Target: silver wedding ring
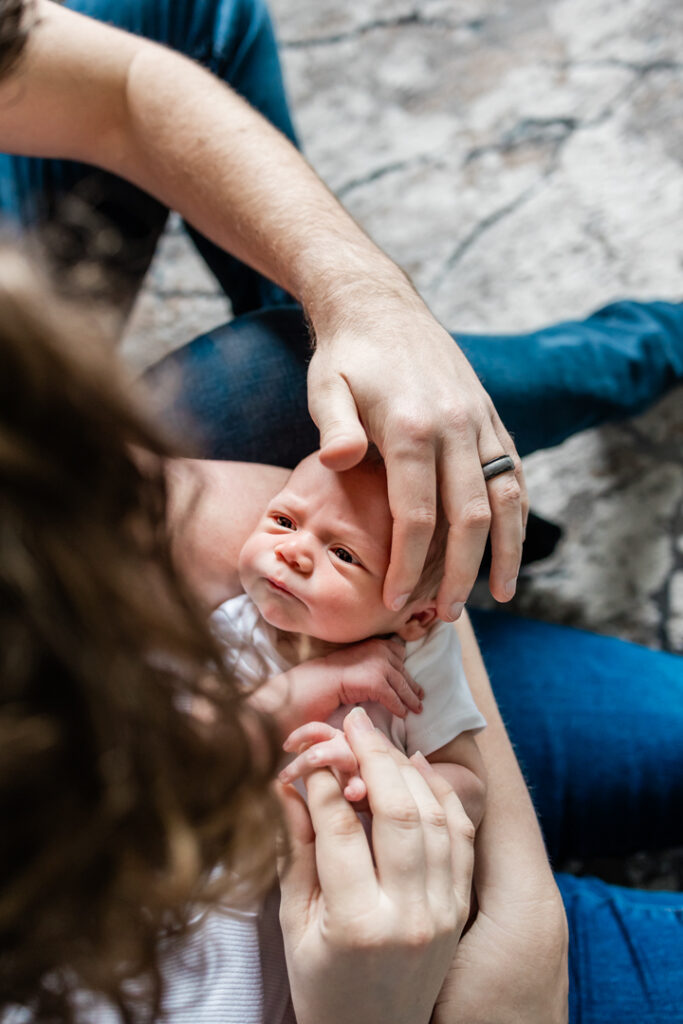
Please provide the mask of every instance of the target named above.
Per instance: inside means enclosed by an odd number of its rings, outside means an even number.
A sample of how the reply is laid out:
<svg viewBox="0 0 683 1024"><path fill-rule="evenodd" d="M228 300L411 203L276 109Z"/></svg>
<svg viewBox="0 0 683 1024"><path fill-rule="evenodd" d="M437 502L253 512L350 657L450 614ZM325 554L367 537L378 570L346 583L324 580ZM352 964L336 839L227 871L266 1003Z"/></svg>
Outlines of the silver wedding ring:
<svg viewBox="0 0 683 1024"><path fill-rule="evenodd" d="M509 455L505 454L494 459L482 465L483 475L486 482L492 478L508 471L514 470L514 461Z"/></svg>

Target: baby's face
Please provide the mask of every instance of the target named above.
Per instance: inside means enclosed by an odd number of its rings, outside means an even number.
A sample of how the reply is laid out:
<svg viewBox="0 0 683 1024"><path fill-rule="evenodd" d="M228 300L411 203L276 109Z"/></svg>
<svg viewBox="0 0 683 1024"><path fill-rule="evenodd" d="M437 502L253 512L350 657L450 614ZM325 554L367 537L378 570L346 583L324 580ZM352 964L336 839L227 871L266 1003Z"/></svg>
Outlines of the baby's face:
<svg viewBox="0 0 683 1024"><path fill-rule="evenodd" d="M275 627L336 643L349 643L396 630L402 616L385 609L381 593L389 561L392 525L383 467L363 465L338 475L322 466L316 454L305 459L292 473L284 489L272 500L257 528L245 543L240 556L239 567L242 585L265 619Z"/></svg>

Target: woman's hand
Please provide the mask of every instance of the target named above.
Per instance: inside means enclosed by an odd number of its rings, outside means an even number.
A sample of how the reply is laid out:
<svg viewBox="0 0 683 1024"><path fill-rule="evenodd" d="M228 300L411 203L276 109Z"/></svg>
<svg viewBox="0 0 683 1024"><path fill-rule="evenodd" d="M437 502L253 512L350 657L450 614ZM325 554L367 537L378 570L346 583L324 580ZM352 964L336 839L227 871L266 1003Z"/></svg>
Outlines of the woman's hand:
<svg viewBox="0 0 683 1024"><path fill-rule="evenodd" d="M468 914L473 862L473 828L453 790L427 766L423 775L416 767L420 757L408 761L374 728L362 709L356 708L345 719L345 732L360 766L373 816L372 829L374 859L360 821L329 770L315 771L307 778L309 809L293 789L281 790L290 828L292 859L281 879L281 918L293 1003L299 1024L427 1024Z"/></svg>

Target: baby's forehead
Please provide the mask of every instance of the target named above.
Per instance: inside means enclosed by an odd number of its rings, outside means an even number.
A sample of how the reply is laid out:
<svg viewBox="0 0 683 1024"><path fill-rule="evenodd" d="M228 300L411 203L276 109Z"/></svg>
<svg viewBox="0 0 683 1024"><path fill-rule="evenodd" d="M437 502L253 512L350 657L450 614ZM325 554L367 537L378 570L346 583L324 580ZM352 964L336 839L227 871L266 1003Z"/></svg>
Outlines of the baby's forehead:
<svg viewBox="0 0 683 1024"><path fill-rule="evenodd" d="M286 497L289 501L311 503L337 511L365 532L375 536L390 519L390 512L384 467L363 463L339 474L322 465L315 454L304 460L292 472L279 496Z"/></svg>

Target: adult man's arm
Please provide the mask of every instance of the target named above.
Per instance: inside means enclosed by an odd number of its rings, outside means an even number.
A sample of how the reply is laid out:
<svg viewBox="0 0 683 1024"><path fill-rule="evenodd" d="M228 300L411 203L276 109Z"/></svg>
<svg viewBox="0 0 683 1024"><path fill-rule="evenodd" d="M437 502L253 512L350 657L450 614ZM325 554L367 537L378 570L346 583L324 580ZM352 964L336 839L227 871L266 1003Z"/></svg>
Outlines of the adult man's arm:
<svg viewBox="0 0 683 1024"><path fill-rule="evenodd" d="M310 318L317 344L309 372L309 407L320 430L324 461L339 470L358 462L370 437L385 457L394 525L391 561L383 595L389 607L401 607L419 577L433 528L438 487L451 526L444 581L439 594L439 613L445 619L456 619L475 579L489 527L492 541L491 591L498 600L507 601L514 593L527 508L522 470L512 441L465 357L429 312L401 270L375 246L347 214L292 145L233 92L190 61L159 46L78 15L47 0L37 0L36 20L20 62L0 84L0 146L23 154L71 158L101 166L132 181L178 211L208 237L283 286L300 300ZM480 465L506 451L515 458L516 468L485 485Z"/></svg>

